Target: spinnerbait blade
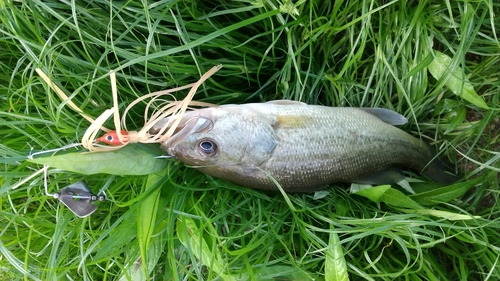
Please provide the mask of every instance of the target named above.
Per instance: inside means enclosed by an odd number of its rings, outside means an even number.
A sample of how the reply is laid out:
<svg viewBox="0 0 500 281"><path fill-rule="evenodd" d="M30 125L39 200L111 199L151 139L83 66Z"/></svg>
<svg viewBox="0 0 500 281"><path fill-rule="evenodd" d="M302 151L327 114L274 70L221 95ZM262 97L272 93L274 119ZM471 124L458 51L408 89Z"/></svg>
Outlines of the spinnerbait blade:
<svg viewBox="0 0 500 281"><path fill-rule="evenodd" d="M66 206L77 216L81 218L84 218L95 212L97 209L97 205L91 203L94 201L102 201L105 199L104 196L98 196L93 194L85 181L82 180L72 184L62 189L61 189L59 193L54 194L54 197L60 201Z"/></svg>

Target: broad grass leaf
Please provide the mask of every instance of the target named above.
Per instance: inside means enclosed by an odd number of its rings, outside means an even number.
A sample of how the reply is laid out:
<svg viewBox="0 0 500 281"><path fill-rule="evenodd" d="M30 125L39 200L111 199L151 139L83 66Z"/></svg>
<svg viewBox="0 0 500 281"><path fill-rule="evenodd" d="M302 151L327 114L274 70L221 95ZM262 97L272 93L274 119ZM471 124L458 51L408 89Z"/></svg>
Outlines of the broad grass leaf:
<svg viewBox="0 0 500 281"><path fill-rule="evenodd" d="M459 107L463 107L463 103L459 100L450 99L448 98L444 98L446 99L442 99L440 103L435 106L434 115L435 116L439 116L443 114L448 114L452 113Z"/></svg>
<svg viewBox="0 0 500 281"><path fill-rule="evenodd" d="M490 109L486 103L475 91L472 85L464 73L462 68L458 67L454 70L450 72L450 68L452 64L452 58L438 51L434 51L435 55L434 59L428 66L429 71L436 80L445 79L445 85L456 95L483 109Z"/></svg>
<svg viewBox="0 0 500 281"><path fill-rule="evenodd" d="M345 281L349 280L346 261L344 255L343 251L343 247L341 243L337 233L332 231L329 235L329 247L326 251L325 268L325 280L338 281ZM334 226L330 224L330 230L334 230Z"/></svg>
<svg viewBox="0 0 500 281"><path fill-rule="evenodd" d="M387 190L391 188L391 186L389 185L385 185L373 186L365 184L351 184L351 188L350 189L351 193L360 195L368 198L374 202L379 203L380 203L380 198Z"/></svg>
<svg viewBox="0 0 500 281"><path fill-rule="evenodd" d="M114 256L118 253L121 252L124 247L128 247L131 241L135 239L137 234L136 221L137 218L135 210L130 210L122 216L122 220L117 226L113 225L114 229L109 233L108 237L99 243L99 249L93 258L93 260L107 259L109 257Z"/></svg>
<svg viewBox="0 0 500 281"><path fill-rule="evenodd" d="M262 281L272 281L281 280L286 281L290 280L312 281L316 279L314 278L303 269L299 267L288 266L284 265L275 265L271 266L267 266L258 271L258 272L255 276L255 280ZM246 280L245 278L240 280Z"/></svg>
<svg viewBox="0 0 500 281"><path fill-rule="evenodd" d="M161 188L156 188L158 183L160 182L163 177L163 173L161 173L150 174L147 179L145 189L145 191L153 189L140 205L137 211L137 215L141 219L137 220L138 238L138 243L139 243L142 261L143 272L148 272L153 269L147 267L151 262L148 260L151 258L150 253L150 245L154 232L159 205Z"/></svg>
<svg viewBox="0 0 500 281"><path fill-rule="evenodd" d="M224 274L225 264L223 261L221 253L216 245L208 245L214 243L208 243L204 237L205 231L203 228L198 227L196 223L192 218L186 217L180 217L177 223L177 235L180 241L186 248L190 249L191 252L198 260L193 262L201 263L205 265L221 277L222 280L236 280L234 277Z"/></svg>
<svg viewBox="0 0 500 281"><path fill-rule="evenodd" d="M476 179L462 182L428 191L419 193L414 195L410 195L409 197L416 202L422 205L436 205L436 204L448 202L461 196L466 193L469 189L478 184L482 181L482 178L478 178Z"/></svg>
<svg viewBox="0 0 500 281"><path fill-rule="evenodd" d="M414 67L403 77L403 79L407 79L412 76L425 69L430 64L431 64L434 59L435 58L431 55L433 54L430 54L428 55Z"/></svg>
<svg viewBox="0 0 500 281"><path fill-rule="evenodd" d="M350 209L350 206L346 204L344 203L346 202L340 202L342 203L337 203L335 207L336 211L335 213L339 216L344 216L349 213Z"/></svg>
<svg viewBox="0 0 500 281"><path fill-rule="evenodd" d="M446 211L427 209L423 207L418 203L408 196L397 190L389 187L389 189L388 185L376 186L372 188L360 190L354 194L357 194L366 197L377 203L383 203L397 208L403 212L408 213L415 213L434 216L449 220L468 220L476 218L480 218L474 216L454 213ZM451 198L461 193L462 194L466 192L466 190L461 188L460 192L448 192L454 189L445 189L440 192L435 192L443 198ZM427 194L434 192L430 191Z"/></svg>
<svg viewBox="0 0 500 281"><path fill-rule="evenodd" d="M381 198L381 201L389 205L396 207L413 208L418 209L423 207L417 203L400 191L393 188L391 188L386 191Z"/></svg>
<svg viewBox="0 0 500 281"><path fill-rule="evenodd" d="M314 192L313 197L314 200L320 200L328 196L331 192L332 191L326 190L322 190Z"/></svg>
<svg viewBox="0 0 500 281"><path fill-rule="evenodd" d="M156 235L152 238L147 251L147 259L146 263L140 256L140 252L139 247L135 242L131 247L126 250L127 260L126 269L118 280L122 281L129 280L151 280L150 278L151 274L156 267L158 262L165 250L165 246L167 242L172 239L168 235L168 233L163 231ZM143 268L143 267L147 267L147 276Z"/></svg>
<svg viewBox="0 0 500 281"><path fill-rule="evenodd" d="M360 190L354 194L360 195L369 199L376 203L384 203L391 206L396 207L404 208L419 209L423 207L417 203L410 198L406 195L399 191L393 188L389 185L382 185L380 186L375 186L371 188Z"/></svg>
<svg viewBox="0 0 500 281"><path fill-rule="evenodd" d="M117 175L146 175L158 172L162 170L166 167L167 163L164 159L157 159L154 154L149 150L153 147L141 145L132 144L115 151L103 152L70 153L61 155L32 159L27 161L39 164L46 165L64 170L87 175L101 173Z"/></svg>
<svg viewBox="0 0 500 281"><path fill-rule="evenodd" d="M157 222L155 228L154 233L148 241L148 247L145 252L146 260L143 257L140 243L133 243L126 251L127 259L126 268L119 280L148 280L151 274L158 264L159 261L165 251L165 247L168 241L172 239L171 234L163 230L167 227L168 221L164 219L163 221ZM144 205L148 204L147 200L140 205ZM150 196L154 197L154 193ZM140 224L140 220L136 223ZM139 227L139 233L141 230L139 225ZM159 214L162 212L160 209Z"/></svg>
<svg viewBox="0 0 500 281"><path fill-rule="evenodd" d="M381 198L386 191L392 187L389 185L382 185L371 187L366 188L367 185L363 185L362 184L363 188L358 188L358 185L356 185L356 189L351 188L351 192L358 195L365 197L376 203L380 203L381 202ZM354 185L350 186L353 187Z"/></svg>
<svg viewBox="0 0 500 281"><path fill-rule="evenodd" d="M433 216L438 217L452 221L461 220L469 220L482 218L479 216L474 216L466 214L461 214L445 211L429 209L416 209L412 210L400 210L407 213L414 213Z"/></svg>
<svg viewBox="0 0 500 281"><path fill-rule="evenodd" d="M451 121L447 128L444 134L447 134L455 130L458 126L462 125L462 124L466 117L466 111L465 107L460 107L455 109L454 111L447 114L447 119Z"/></svg>

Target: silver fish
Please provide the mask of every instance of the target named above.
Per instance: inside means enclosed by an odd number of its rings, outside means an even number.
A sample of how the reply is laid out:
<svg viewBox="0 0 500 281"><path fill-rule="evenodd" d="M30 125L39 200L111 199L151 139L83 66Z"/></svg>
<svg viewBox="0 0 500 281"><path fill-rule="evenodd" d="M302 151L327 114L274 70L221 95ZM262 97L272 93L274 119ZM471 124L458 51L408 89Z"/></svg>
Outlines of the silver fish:
<svg viewBox="0 0 500 281"><path fill-rule="evenodd" d="M226 105L189 111L184 115L176 132L172 137L162 144L161 148L182 162L212 176L222 178L246 187L270 190L278 190L277 183L287 192L306 192L318 190L336 182L381 184L397 182L403 178L397 167L409 168L439 182L450 183L456 180L455 176L445 173L442 162L433 159L435 155L425 143L394 126L408 122L405 117L391 110L380 108L349 108L312 105L291 101L271 101L273 102L235 105ZM162 120L151 129L151 133L157 133L166 120Z"/></svg>

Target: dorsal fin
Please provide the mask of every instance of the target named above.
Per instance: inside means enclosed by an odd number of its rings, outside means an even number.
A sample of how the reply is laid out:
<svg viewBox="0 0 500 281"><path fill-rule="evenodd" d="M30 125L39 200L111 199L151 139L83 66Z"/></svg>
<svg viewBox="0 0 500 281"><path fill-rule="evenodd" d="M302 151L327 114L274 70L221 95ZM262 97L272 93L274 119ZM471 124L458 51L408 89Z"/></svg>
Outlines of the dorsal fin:
<svg viewBox="0 0 500 281"><path fill-rule="evenodd" d="M280 105L306 105L308 104L299 101L289 100L274 100L266 102L268 103Z"/></svg>
<svg viewBox="0 0 500 281"><path fill-rule="evenodd" d="M375 116L386 123L393 125L402 125L407 123L408 121L404 116L394 111L388 109L382 108L369 108L367 107L363 108L358 108L370 114Z"/></svg>

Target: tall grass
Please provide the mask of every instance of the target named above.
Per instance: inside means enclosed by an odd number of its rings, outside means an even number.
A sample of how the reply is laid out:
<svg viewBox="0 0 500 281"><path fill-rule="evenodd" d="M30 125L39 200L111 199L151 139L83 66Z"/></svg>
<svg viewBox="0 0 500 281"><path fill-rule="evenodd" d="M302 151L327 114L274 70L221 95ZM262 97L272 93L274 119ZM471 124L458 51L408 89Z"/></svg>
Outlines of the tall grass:
<svg viewBox="0 0 500 281"><path fill-rule="evenodd" d="M500 5L492 1L293 1L289 0L207 1L31 1L0 1L0 165L0 278L7 280L313 280L420 280L500 280L499 191L499 155L500 43L498 37ZM404 129L428 141L454 164L465 180L456 187L472 186L469 192L444 202L433 202L429 209L459 214L472 219L454 220L412 212L350 193L347 185L332 185L327 192L312 194L283 194L257 191L212 178L171 159L163 173L145 176L84 175L52 169L47 180L50 193L84 178L96 193L110 177L114 177L107 193L109 200L99 204L97 212L85 219L78 218L56 200L45 195L42 173L13 189L16 184L37 172L41 167L26 161L29 152L53 149L79 141L89 124L64 103L36 74L35 68L41 68L89 115L96 117L112 105L109 70L116 70L121 109L143 94L193 83L205 72L218 63L225 67L205 82L194 99L221 104L287 99L331 106L364 106L392 108L410 119ZM490 108L481 108L449 90L446 78L433 78L428 69L436 50L453 59L449 69L465 73L476 92ZM142 107L137 108L127 122L130 129L142 126ZM424 191L433 183L413 184ZM116 165L134 165L127 161ZM184 92L175 95L182 100Z"/></svg>

